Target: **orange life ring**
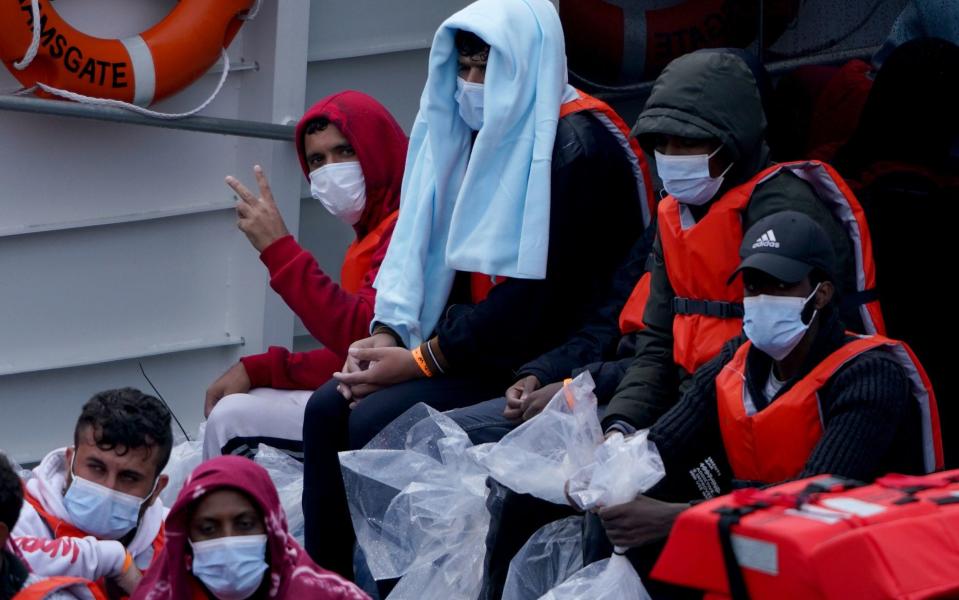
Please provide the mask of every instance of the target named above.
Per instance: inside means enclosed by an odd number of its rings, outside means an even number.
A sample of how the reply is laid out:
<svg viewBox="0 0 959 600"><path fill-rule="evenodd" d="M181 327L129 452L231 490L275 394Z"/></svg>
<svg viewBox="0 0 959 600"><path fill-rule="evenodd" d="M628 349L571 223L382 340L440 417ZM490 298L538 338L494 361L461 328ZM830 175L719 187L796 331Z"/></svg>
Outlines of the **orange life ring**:
<svg viewBox="0 0 959 600"><path fill-rule="evenodd" d="M756 37L758 26L758 3L754 0L561 0L559 7L566 37L569 66L573 72L591 81L608 85L628 84L654 79L671 60L683 54L704 48L731 47L747 47ZM765 36L767 45L780 36L799 11L800 0L764 0Z"/></svg>
<svg viewBox="0 0 959 600"><path fill-rule="evenodd" d="M243 22L238 16L251 8L255 0L181 0L165 19L143 33L122 39L101 39L79 32L58 15L49 0L39 0L41 29L40 47L35 58L24 71L15 69L12 64L22 58L33 38L32 0L11 0L0 3L0 59L25 88L38 82L88 96L119 100L145 106L170 96L194 82L212 66L237 33Z"/></svg>

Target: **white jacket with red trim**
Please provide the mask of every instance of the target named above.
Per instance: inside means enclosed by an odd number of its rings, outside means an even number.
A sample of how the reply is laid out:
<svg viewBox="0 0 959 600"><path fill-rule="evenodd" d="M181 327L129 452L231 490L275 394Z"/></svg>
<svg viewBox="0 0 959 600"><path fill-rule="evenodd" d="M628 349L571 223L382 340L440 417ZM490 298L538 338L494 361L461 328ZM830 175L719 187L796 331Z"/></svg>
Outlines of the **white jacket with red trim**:
<svg viewBox="0 0 959 600"><path fill-rule="evenodd" d="M50 529L33 506L25 501L19 518L12 532L12 536L32 572L42 577L70 576L93 580L120 575L128 551L139 569L146 569L154 558L153 542L159 533L167 511L158 498L145 512L134 537L126 548L118 541L97 539L91 535L83 538L69 537L54 539ZM63 504L63 492L65 487L67 466L64 447L47 455L24 482L26 490L51 515L69 522L69 516Z"/></svg>
<svg viewBox="0 0 959 600"><path fill-rule="evenodd" d="M76 585L66 588L57 589L43 596L43 600L97 600L91 591ZM44 583L50 578L42 578L32 573L25 582L22 591L15 596L13 600L19 600L22 592L27 591L33 586Z"/></svg>

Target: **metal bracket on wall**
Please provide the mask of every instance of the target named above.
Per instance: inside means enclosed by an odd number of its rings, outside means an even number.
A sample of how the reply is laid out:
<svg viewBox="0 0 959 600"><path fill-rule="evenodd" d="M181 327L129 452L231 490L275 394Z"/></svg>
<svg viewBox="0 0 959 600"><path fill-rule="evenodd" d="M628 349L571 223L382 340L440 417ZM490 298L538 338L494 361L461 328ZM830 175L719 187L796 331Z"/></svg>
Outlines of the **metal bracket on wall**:
<svg viewBox="0 0 959 600"><path fill-rule="evenodd" d="M878 50L878 46L831 52L826 52L814 55L766 63L765 67L771 76L775 77L781 75L801 66L839 64L855 59L869 59ZM633 98L649 94L655 82L647 81L619 86L605 85L588 80L570 71L570 82L601 99L605 100Z"/></svg>
<svg viewBox="0 0 959 600"><path fill-rule="evenodd" d="M0 110L27 113L79 118L136 125L203 132L249 138L267 139L288 142L293 140L294 126L252 121L196 116L173 120L160 120L117 108L83 104L65 101L13 96L0 96Z"/></svg>
<svg viewBox="0 0 959 600"><path fill-rule="evenodd" d="M0 376L17 375L42 371L55 370L93 365L191 351L244 345L246 339L226 333L221 336L146 345L138 345L135 341L122 347L112 346L110 352L98 352L59 356L52 359L46 356L42 359L23 363L0 363Z"/></svg>

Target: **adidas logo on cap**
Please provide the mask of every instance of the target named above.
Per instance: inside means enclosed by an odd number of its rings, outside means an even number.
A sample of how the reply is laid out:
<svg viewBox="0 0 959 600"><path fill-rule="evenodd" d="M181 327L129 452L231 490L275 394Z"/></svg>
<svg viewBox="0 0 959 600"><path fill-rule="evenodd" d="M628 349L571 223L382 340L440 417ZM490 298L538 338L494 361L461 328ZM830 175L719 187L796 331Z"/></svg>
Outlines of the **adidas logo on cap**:
<svg viewBox="0 0 959 600"><path fill-rule="evenodd" d="M763 248L763 247L770 248L780 248L780 244L777 240L773 230L771 229L765 233L752 245L752 249Z"/></svg>

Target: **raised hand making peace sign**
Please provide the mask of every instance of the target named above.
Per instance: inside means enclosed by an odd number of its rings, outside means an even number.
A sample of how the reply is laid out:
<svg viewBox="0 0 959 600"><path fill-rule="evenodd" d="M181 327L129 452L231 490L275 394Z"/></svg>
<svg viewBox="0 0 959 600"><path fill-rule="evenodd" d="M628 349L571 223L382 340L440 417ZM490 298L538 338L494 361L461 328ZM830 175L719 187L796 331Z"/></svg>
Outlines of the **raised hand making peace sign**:
<svg viewBox="0 0 959 600"><path fill-rule="evenodd" d="M256 250L261 253L270 245L277 240L289 234L286 226L273 198L266 176L261 166L256 165L253 170L259 188L260 198L256 196L233 176L226 176L226 182L235 192L240 199L236 207L238 219L237 226L247 237Z"/></svg>

